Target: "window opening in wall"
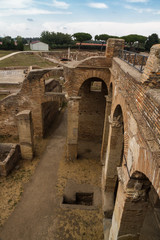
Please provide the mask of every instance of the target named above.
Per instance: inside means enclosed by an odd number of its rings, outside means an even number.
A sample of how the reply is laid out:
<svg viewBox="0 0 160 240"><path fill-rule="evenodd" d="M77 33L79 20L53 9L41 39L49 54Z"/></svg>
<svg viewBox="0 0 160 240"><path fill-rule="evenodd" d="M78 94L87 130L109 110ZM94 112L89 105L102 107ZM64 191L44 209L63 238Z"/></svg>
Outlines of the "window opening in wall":
<svg viewBox="0 0 160 240"><path fill-rule="evenodd" d="M92 206L93 204L93 193L86 193L78 192L76 193L76 197L75 201L71 201L70 199L65 199L67 198L63 197L63 204L72 204L81 205Z"/></svg>
<svg viewBox="0 0 160 240"><path fill-rule="evenodd" d="M93 81L92 83L91 81L91 86L90 91L97 92L101 92L102 88L102 82L98 81Z"/></svg>

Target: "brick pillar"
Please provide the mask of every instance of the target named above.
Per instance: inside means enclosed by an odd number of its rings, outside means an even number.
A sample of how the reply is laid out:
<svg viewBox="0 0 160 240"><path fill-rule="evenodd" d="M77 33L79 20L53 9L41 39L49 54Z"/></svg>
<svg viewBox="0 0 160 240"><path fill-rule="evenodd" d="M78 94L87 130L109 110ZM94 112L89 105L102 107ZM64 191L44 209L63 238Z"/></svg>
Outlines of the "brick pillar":
<svg viewBox="0 0 160 240"><path fill-rule="evenodd" d="M112 224L109 237L109 240L124 240L128 239L133 240L138 240L140 236L141 229L143 225L149 202L147 197L148 193L149 183L148 186L142 181L144 180L135 180L133 179L131 184L125 188L124 189L124 185L120 180L119 184L117 196L114 211L112 220Z"/></svg>
<svg viewBox="0 0 160 240"><path fill-rule="evenodd" d="M32 120L31 111L29 110L24 110L16 115L17 119L18 128L19 138L21 152L22 158L31 160L33 157L33 144L34 146L33 139L33 129Z"/></svg>
<svg viewBox="0 0 160 240"><path fill-rule="evenodd" d="M118 175L117 171L117 167L121 164L122 155L123 143L123 127L122 118L116 117L113 118L113 121L109 116L109 124L110 124L109 128L109 132L107 149L105 166L103 167L102 176L102 204L104 215L104 240L108 240L112 219L113 212L114 208L114 200L115 196L114 196L117 180Z"/></svg>
<svg viewBox="0 0 160 240"><path fill-rule="evenodd" d="M73 161L77 158L78 140L78 132L79 114L79 99L80 101L81 97L70 97L69 101L68 102L68 119L67 136L67 160Z"/></svg>
<svg viewBox="0 0 160 240"><path fill-rule="evenodd" d="M117 167L119 167L121 163L122 158L123 142L124 141L123 136L123 125L122 121L118 118L114 117L113 120L110 117L109 119L110 125L107 150L106 156L105 169L104 167L105 181L105 189L110 192L114 191L116 185L117 177Z"/></svg>
<svg viewBox="0 0 160 240"><path fill-rule="evenodd" d="M117 57L119 53L119 51L124 49L124 45L125 41L123 39L119 39L109 38L107 41L106 51L105 54L108 65L112 66L110 65L112 65L112 61L113 57Z"/></svg>
<svg viewBox="0 0 160 240"><path fill-rule="evenodd" d="M143 75L142 73L141 81L147 85L152 88L160 88L160 55L160 44L155 44L157 45L153 45L150 51L150 53L146 64L144 68Z"/></svg>
<svg viewBox="0 0 160 240"><path fill-rule="evenodd" d="M104 166L106 154L107 148L108 139L109 127L109 116L111 112L112 98L110 96L106 96L106 102L105 117L104 123L103 136L102 142L101 153L101 161Z"/></svg>

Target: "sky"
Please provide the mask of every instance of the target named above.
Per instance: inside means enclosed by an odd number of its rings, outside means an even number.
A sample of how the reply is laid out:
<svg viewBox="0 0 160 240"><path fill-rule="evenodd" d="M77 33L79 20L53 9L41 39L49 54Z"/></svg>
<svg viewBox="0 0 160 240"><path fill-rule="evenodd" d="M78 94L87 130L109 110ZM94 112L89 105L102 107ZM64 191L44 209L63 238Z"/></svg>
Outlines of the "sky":
<svg viewBox="0 0 160 240"><path fill-rule="evenodd" d="M27 37L40 37L42 31L60 32L72 34L78 32L85 32L89 33L93 36L101 34L106 34L120 36L131 34L139 34L147 36L153 33L157 33L160 38L160 0L82 0L41 0L0 0L0 37L9 36L14 37L18 36Z"/></svg>

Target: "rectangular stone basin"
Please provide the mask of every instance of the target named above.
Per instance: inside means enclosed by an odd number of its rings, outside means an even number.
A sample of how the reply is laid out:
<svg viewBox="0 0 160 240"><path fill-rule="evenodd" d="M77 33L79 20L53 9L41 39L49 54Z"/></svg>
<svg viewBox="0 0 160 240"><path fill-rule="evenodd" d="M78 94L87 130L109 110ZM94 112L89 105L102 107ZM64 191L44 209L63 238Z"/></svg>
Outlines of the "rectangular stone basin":
<svg viewBox="0 0 160 240"><path fill-rule="evenodd" d="M1 143L0 146L0 175L3 176L7 176L11 170L15 167L20 158L20 148L18 144L6 143Z"/></svg>

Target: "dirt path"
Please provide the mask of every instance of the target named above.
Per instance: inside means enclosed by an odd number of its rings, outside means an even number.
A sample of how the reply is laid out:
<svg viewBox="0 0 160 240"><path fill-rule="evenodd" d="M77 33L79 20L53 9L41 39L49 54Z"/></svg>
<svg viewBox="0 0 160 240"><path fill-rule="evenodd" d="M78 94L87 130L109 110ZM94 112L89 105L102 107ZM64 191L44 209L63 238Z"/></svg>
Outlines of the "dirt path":
<svg viewBox="0 0 160 240"><path fill-rule="evenodd" d="M31 180L26 186L22 197L14 212L10 217L4 226L0 234L1 240L17 240L42 239L46 239L48 227L52 224L51 220L55 213L55 207L58 203L58 199L57 199L54 191L56 184L59 161L63 154L65 143L65 131L66 127L65 116L62 120L62 116L60 115L56 123L57 128L52 135L51 139L43 156L36 170L34 175ZM61 120L61 123L58 127L58 124Z"/></svg>
<svg viewBox="0 0 160 240"><path fill-rule="evenodd" d="M33 176L30 181L26 184L22 197L15 210L4 225L0 230L0 240L83 240L103 240L103 227L102 220L103 218L101 206L101 193L97 194L100 196L99 202L99 206L94 209L89 210L77 207L73 208L71 207L67 208L61 205L62 201L62 197L66 186L69 182L73 182L75 184L85 184L91 188L100 190L101 180L101 166L100 161L91 157L82 157L74 162L67 162L65 159L66 135L66 112L62 112L58 117L54 125L54 129L51 130L52 133L46 149ZM89 152L86 148L87 154L95 148L94 147Z"/></svg>

